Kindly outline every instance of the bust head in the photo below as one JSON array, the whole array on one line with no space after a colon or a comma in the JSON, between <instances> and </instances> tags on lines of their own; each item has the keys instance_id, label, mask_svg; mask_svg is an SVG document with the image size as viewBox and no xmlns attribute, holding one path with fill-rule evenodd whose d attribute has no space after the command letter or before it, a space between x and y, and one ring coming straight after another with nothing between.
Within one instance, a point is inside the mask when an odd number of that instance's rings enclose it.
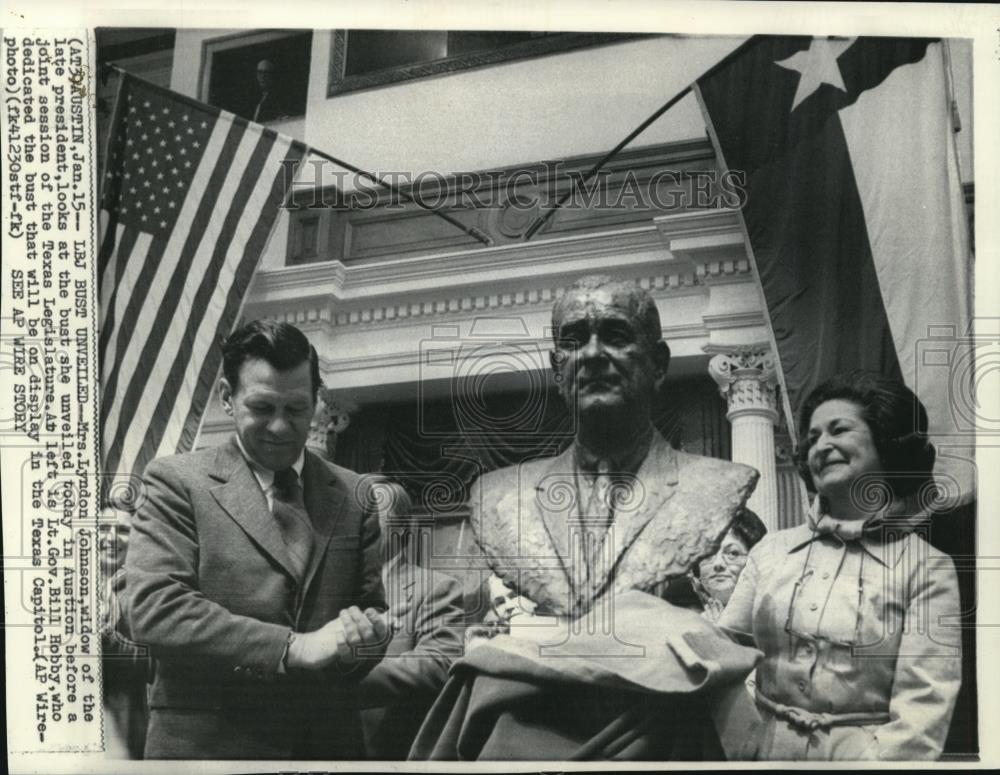
<instances>
[{"instance_id":1,"label":"bust head","mask_svg":"<svg viewBox=\"0 0 1000 775\"><path fill-rule=\"evenodd\" d=\"M571 412L575 414L580 433L597 426L646 429L650 421L655 390L666 373L670 355L669 348L662 338L658 310L652 297L643 289L631 282L608 276L587 276L577 281L555 304L552 316L554 347L550 355L551 364L562 396Z\"/></svg>"}]
</instances>

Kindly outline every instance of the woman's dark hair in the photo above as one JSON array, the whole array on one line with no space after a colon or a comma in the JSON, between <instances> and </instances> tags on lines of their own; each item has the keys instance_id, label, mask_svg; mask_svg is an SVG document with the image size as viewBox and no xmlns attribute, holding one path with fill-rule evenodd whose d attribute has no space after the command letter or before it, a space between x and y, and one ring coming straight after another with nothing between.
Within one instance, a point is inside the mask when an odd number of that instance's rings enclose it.
<instances>
[{"instance_id":1,"label":"woman's dark hair","mask_svg":"<svg viewBox=\"0 0 1000 775\"><path fill-rule=\"evenodd\" d=\"M223 363L223 373L232 390L236 392L239 386L239 373L243 362L254 359L262 359L280 372L292 369L307 361L310 365L310 376L314 400L322 385L319 370L317 353L303 333L297 328L287 323L267 320L255 320L232 332L222 343Z\"/></svg>"},{"instance_id":2,"label":"woman's dark hair","mask_svg":"<svg viewBox=\"0 0 1000 775\"><path fill-rule=\"evenodd\" d=\"M917 492L933 481L932 472L936 454L934 446L927 439L928 419L925 407L916 395L901 382L874 372L854 371L834 376L821 384L811 392L802 407L799 422L799 445L796 452L796 460L799 472L811 493L816 491L808 466L809 427L814 411L822 404L831 400L848 401L858 406L870 430L885 474L884 479L895 495L901 497Z\"/></svg>"},{"instance_id":3,"label":"woman's dark hair","mask_svg":"<svg viewBox=\"0 0 1000 775\"><path fill-rule=\"evenodd\" d=\"M756 513L748 508L744 508L738 515L730 528L734 535L742 541L749 550L761 540L767 532L766 526Z\"/></svg>"}]
</instances>

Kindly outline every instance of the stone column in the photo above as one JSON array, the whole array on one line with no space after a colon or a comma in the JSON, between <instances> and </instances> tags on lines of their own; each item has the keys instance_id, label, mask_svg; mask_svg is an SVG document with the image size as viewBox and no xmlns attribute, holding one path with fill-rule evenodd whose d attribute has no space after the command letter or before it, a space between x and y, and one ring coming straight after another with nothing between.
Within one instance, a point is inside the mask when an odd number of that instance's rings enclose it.
<instances>
[{"instance_id":1,"label":"stone column","mask_svg":"<svg viewBox=\"0 0 1000 775\"><path fill-rule=\"evenodd\" d=\"M720 392L728 404L727 419L731 422L732 461L754 466L761 474L756 488L748 503L749 508L757 513L770 531L778 529L778 506L774 430L779 418L777 403L777 374L773 358L768 347L753 346L735 348L715 355L709 362L709 372L720 388Z\"/></svg>"}]
</instances>

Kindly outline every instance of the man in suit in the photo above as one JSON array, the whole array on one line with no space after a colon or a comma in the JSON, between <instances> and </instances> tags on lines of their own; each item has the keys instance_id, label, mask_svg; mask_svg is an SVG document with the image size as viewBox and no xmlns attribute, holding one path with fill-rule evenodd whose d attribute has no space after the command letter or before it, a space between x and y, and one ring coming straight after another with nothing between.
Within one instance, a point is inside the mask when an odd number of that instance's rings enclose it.
<instances>
[{"instance_id":1,"label":"man in suit","mask_svg":"<svg viewBox=\"0 0 1000 775\"><path fill-rule=\"evenodd\" d=\"M146 758L227 759L320 759L357 758L362 754L354 685L369 670L388 640L385 621L376 609L384 608L378 518L364 479L304 450L320 384L317 353L300 331L289 324L256 321L234 332L223 344L223 376L219 385L220 401L236 427L234 436L220 447L157 459L145 470L145 499L135 515L126 563L126 613L134 640L147 645L156 661L145 754Z\"/></svg>"},{"instance_id":2,"label":"man in suit","mask_svg":"<svg viewBox=\"0 0 1000 775\"><path fill-rule=\"evenodd\" d=\"M654 395L670 360L654 300L639 287L607 276L581 278L556 304L553 313L554 346L550 365L575 424L575 442L561 455L487 473L470 490L471 526L492 573L489 596L497 622L475 634L417 737L411 754L418 759L698 759L748 756L755 714L742 682L760 654L730 642L702 618L650 594L714 552L755 485L758 475L751 467L675 451L651 424Z\"/></svg>"},{"instance_id":3,"label":"man in suit","mask_svg":"<svg viewBox=\"0 0 1000 775\"><path fill-rule=\"evenodd\" d=\"M462 607L462 587L456 579L419 564L421 536L431 537L428 530L421 530L413 515L412 501L399 483L381 481L374 484L387 560L383 566L382 576L389 604L388 617L393 633L385 658L359 683L358 692L369 758L381 760L404 760L424 717L446 681L451 664L463 654L463 626L465 613Z\"/></svg>"}]
</instances>

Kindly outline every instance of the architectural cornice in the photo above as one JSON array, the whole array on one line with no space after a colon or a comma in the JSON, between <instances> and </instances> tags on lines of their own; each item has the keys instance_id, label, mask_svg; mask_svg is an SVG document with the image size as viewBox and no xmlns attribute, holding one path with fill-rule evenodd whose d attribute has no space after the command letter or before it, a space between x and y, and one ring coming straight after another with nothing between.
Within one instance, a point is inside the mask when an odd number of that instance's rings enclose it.
<instances>
[{"instance_id":1,"label":"architectural cornice","mask_svg":"<svg viewBox=\"0 0 1000 775\"><path fill-rule=\"evenodd\" d=\"M678 358L704 358L706 344L760 339L767 326L735 211L706 209L677 212L611 228L539 237L535 240L417 255L403 251L393 258L350 263L333 260L261 271L255 277L247 299L246 315L284 320L302 328L318 345L322 373L346 391L430 381L442 375L423 359L428 349L476 346L476 357L486 357L478 324L484 321L519 321L521 334L498 334L496 358L505 363L507 356L521 352L521 343L538 356L517 361L516 371L546 371L552 302L581 275L616 273L647 289L660 305L662 333Z\"/></svg>"},{"instance_id":2,"label":"architectural cornice","mask_svg":"<svg viewBox=\"0 0 1000 775\"><path fill-rule=\"evenodd\" d=\"M695 266L699 278L707 281L732 279L743 280L751 271L737 212L733 210L714 209L680 214L667 214L652 219L664 245L671 256L679 260L686 260Z\"/></svg>"},{"instance_id":3,"label":"architectural cornice","mask_svg":"<svg viewBox=\"0 0 1000 775\"><path fill-rule=\"evenodd\" d=\"M402 258L349 266L333 261L261 271L255 277L246 304L258 313L300 323L326 323L334 327L399 322L414 318L549 305L571 281L582 274L613 272L632 278L657 296L705 293L704 285L713 281L750 282L752 277L734 212L708 210L662 216L645 225L490 247ZM721 317L717 325L743 324L743 315ZM752 315L745 321L753 325L761 321Z\"/></svg>"},{"instance_id":4,"label":"architectural cornice","mask_svg":"<svg viewBox=\"0 0 1000 775\"><path fill-rule=\"evenodd\" d=\"M258 272L248 294L247 306L267 315L279 315L285 319L329 320L333 325L350 325L460 312L551 304L555 297L574 278L583 274L608 271L611 266L653 291L670 289L676 292L697 290L699 271L693 262L664 256L655 227L645 226L526 243L400 259L347 267L335 261Z\"/></svg>"}]
</instances>

